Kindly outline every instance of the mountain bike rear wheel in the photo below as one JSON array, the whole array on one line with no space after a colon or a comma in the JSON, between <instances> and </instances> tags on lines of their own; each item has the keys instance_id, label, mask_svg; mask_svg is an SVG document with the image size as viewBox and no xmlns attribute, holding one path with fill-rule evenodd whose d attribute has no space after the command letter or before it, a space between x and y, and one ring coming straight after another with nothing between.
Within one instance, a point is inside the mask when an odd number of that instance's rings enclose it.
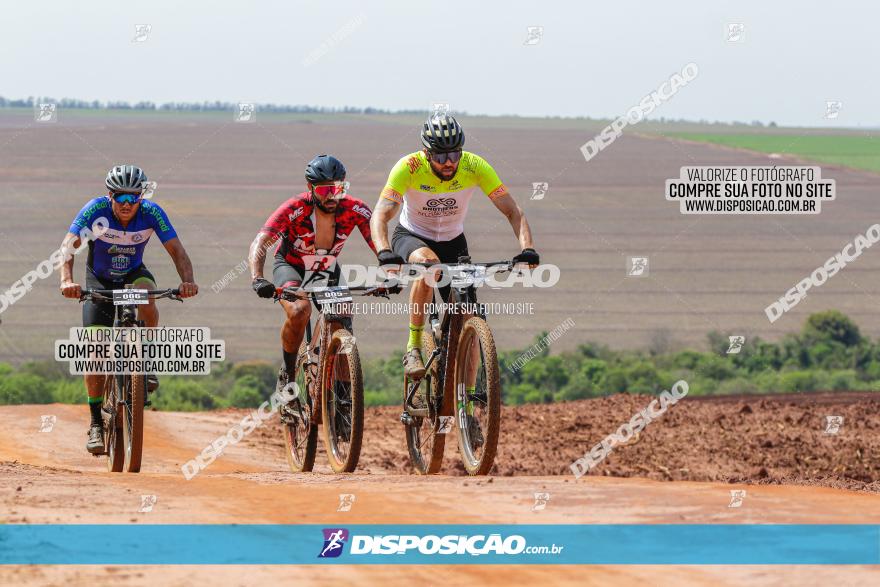
<instances>
[{"instance_id":1,"label":"mountain bike rear wheel","mask_svg":"<svg viewBox=\"0 0 880 587\"><path fill-rule=\"evenodd\" d=\"M419 391L424 394L428 408L428 416L411 416L411 424L406 424L406 440L410 461L417 474L435 474L441 469L444 454L446 434L442 429L439 409L443 390L439 389L440 381L440 361L436 359L421 381ZM436 347L432 334L424 331L422 347L425 358L430 357ZM404 375L404 402L412 381Z\"/></svg>"},{"instance_id":2,"label":"mountain bike rear wheel","mask_svg":"<svg viewBox=\"0 0 880 587\"><path fill-rule=\"evenodd\" d=\"M122 472L124 467L125 455L124 437L122 419L122 411L117 400L119 394L117 382L118 378L114 375L105 375L103 412L105 443L108 457L107 464L108 472Z\"/></svg>"},{"instance_id":3,"label":"mountain bike rear wheel","mask_svg":"<svg viewBox=\"0 0 880 587\"><path fill-rule=\"evenodd\" d=\"M297 358L297 370L295 380L301 398L305 398L305 404L299 401L281 407L282 413L282 424L285 442L285 453L291 472L310 472L313 468L316 454L318 426L312 423L311 386L316 384L311 376L307 371L308 353L304 340L300 347ZM285 385L279 382L279 390Z\"/></svg>"}]
</instances>

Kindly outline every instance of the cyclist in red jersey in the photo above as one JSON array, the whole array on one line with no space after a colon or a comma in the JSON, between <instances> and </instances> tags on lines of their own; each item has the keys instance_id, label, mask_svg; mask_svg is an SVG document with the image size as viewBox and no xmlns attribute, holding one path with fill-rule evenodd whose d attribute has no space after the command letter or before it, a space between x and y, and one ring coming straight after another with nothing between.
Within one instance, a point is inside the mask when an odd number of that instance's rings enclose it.
<instances>
[{"instance_id":1,"label":"cyclist in red jersey","mask_svg":"<svg viewBox=\"0 0 880 587\"><path fill-rule=\"evenodd\" d=\"M284 202L268 219L252 243L249 254L249 263L255 292L262 298L273 298L276 287L294 287L302 285L307 271L328 270L333 272L332 280L338 280L340 271L335 261L353 230L357 227L370 248L376 253L370 234L371 211L366 203L346 194L345 167L338 159L329 155L319 155L310 162L305 173L308 189ZM286 314L286 320L281 331L282 348L285 367L290 381L294 381L296 356L311 314L311 306L307 300L292 302L281 300L281 304ZM267 248L279 240L274 259L272 281L263 278Z\"/></svg>"}]
</instances>

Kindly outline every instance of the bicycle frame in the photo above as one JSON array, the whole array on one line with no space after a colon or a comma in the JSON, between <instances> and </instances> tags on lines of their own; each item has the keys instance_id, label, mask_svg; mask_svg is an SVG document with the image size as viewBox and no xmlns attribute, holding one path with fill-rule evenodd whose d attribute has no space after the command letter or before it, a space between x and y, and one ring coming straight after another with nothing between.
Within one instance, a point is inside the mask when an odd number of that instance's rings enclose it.
<instances>
[{"instance_id":1,"label":"bicycle frame","mask_svg":"<svg viewBox=\"0 0 880 587\"><path fill-rule=\"evenodd\" d=\"M439 319L441 323L439 340L436 333L431 328L431 335L434 339L435 348L425 364L426 372L430 370L435 361L441 361L436 388L444 391L436 397L435 413L445 416L451 415L452 384L454 377L454 358L457 352L458 334L466 319L474 315L486 319L484 306L476 301L476 287L471 283L461 286L456 286L453 279L450 289L448 302L454 310L461 305L470 308L473 304L478 308L476 313L467 312L445 311L441 320L437 312L432 312L428 317L429 324ZM430 414L427 408L419 409L412 407L412 400L422 381L420 379L413 382L407 392L405 403L405 415L426 417ZM510 269L512 265L509 261L501 261L471 264L470 256L462 256L458 258L458 265L477 267L503 266ZM434 299L438 298L438 291L435 287ZM423 266L430 267L433 265L425 262Z\"/></svg>"},{"instance_id":2,"label":"bicycle frame","mask_svg":"<svg viewBox=\"0 0 880 587\"><path fill-rule=\"evenodd\" d=\"M315 380L323 359L322 350L328 347L332 335L338 328L342 328L354 334L352 314L336 311L344 301L338 302L328 301L323 308L319 299L322 293L331 291L336 287L345 287L350 292L362 292L362 295L377 295L387 297L387 293L399 291L398 286L390 288L383 286L357 286L353 287L339 286L338 281L329 270L315 270L313 275L297 288L277 289L276 300L294 301L299 300L309 300L319 311L319 317L311 316L305 327L304 338L306 352L309 356L304 365L315 371L308 374ZM316 424L321 422L320 405L320 385L309 385L309 391L313 401L312 420ZM311 281L324 280L327 285L310 290L304 289ZM299 362L303 357L297 357ZM324 311L328 308L333 311Z\"/></svg>"},{"instance_id":3,"label":"bicycle frame","mask_svg":"<svg viewBox=\"0 0 880 587\"><path fill-rule=\"evenodd\" d=\"M130 328L143 326L137 319L137 304L129 303L116 306L116 318L113 326L117 328ZM82 292L80 301L84 301L88 299L99 302L113 302L113 292L118 290L92 289L92 290L87 289ZM146 290L146 298L159 299L166 298L183 302L179 296L179 290L175 289L168 289L164 290ZM117 381L118 385L122 388L124 383L124 374L117 374L113 376ZM125 285L124 290L131 290L135 289L132 284Z\"/></svg>"},{"instance_id":4,"label":"bicycle frame","mask_svg":"<svg viewBox=\"0 0 880 587\"><path fill-rule=\"evenodd\" d=\"M313 423L317 424L322 421L321 406L321 399L322 387L319 381L323 356L322 350L328 347L330 338L335 330L334 325L347 329L352 332L352 320L350 316L329 315L321 311L315 322L314 330L316 335L313 339L312 318L307 322L304 337L306 343L305 348L308 358L304 363L304 368L308 368L312 371L308 374L312 379L314 383L308 387L313 403L312 415Z\"/></svg>"},{"instance_id":5,"label":"bicycle frame","mask_svg":"<svg viewBox=\"0 0 880 587\"><path fill-rule=\"evenodd\" d=\"M104 375L102 410L106 415L104 419L108 460L108 469L112 472L139 472L141 467L143 444L143 409L147 399L145 373L117 373ZM137 290L131 285L126 285L123 290L87 289L82 291L80 301L113 302L116 308L114 327L119 328L143 327L143 322L137 319L137 303L125 300L146 301L150 299L175 299L182 302L179 290ZM126 453L121 461L119 454L120 449ZM121 416L123 425L118 424Z\"/></svg>"}]
</instances>

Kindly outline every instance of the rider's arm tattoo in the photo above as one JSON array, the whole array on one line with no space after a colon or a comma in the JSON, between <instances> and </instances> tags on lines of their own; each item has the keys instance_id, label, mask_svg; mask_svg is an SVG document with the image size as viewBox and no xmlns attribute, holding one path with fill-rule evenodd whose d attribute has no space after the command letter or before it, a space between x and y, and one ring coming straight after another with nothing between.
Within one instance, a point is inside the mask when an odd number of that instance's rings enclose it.
<instances>
[{"instance_id":1,"label":"rider's arm tattoo","mask_svg":"<svg viewBox=\"0 0 880 587\"><path fill-rule=\"evenodd\" d=\"M173 261L182 283L194 283L194 275L193 266L191 260L182 244L178 238L173 238L165 243L165 247Z\"/></svg>"},{"instance_id":2,"label":"rider's arm tattoo","mask_svg":"<svg viewBox=\"0 0 880 587\"><path fill-rule=\"evenodd\" d=\"M400 203L386 197L387 187L377 203L370 222L370 231L373 244L376 251L380 251L386 249L390 249L388 237L388 223L397 213Z\"/></svg>"},{"instance_id":3,"label":"rider's arm tattoo","mask_svg":"<svg viewBox=\"0 0 880 587\"><path fill-rule=\"evenodd\" d=\"M253 241L250 247L248 259L251 273L252 279L262 278L264 269L267 250L277 242L279 236L264 232L260 232Z\"/></svg>"},{"instance_id":4,"label":"rider's arm tattoo","mask_svg":"<svg viewBox=\"0 0 880 587\"><path fill-rule=\"evenodd\" d=\"M530 227L523 211L510 194L506 194L491 200L498 209L509 221L514 233L518 240L522 249L529 248L534 248L532 238Z\"/></svg>"}]
</instances>

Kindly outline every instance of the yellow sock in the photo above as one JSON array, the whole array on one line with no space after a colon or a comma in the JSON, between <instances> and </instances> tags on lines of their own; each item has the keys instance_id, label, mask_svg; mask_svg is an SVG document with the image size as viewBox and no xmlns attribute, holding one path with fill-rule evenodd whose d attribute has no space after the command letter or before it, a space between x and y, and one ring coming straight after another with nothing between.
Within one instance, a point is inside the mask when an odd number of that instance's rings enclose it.
<instances>
[{"instance_id":1,"label":"yellow sock","mask_svg":"<svg viewBox=\"0 0 880 587\"><path fill-rule=\"evenodd\" d=\"M422 342L422 336L423 326L417 326L410 324L409 327L409 339L407 345L407 351L408 351L414 348L417 348L421 350Z\"/></svg>"}]
</instances>

